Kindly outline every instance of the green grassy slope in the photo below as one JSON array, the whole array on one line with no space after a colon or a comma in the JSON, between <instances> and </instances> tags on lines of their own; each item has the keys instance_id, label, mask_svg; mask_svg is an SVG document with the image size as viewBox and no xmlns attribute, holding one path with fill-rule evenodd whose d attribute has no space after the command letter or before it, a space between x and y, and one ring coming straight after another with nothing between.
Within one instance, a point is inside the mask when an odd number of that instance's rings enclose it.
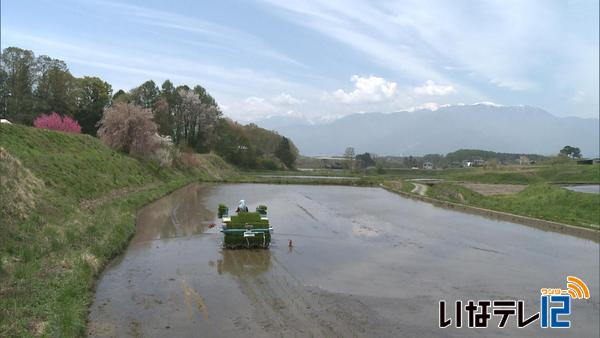
<instances>
[{"instance_id":1,"label":"green grassy slope","mask_svg":"<svg viewBox=\"0 0 600 338\"><path fill-rule=\"evenodd\" d=\"M149 167L143 165L137 160L111 150L97 139L87 135L77 135L36 129L22 126L13 125L11 126L0 126L0 145L17 158L38 177L44 181L46 187L72 198L93 198L116 188L139 185L153 181L156 177L151 172Z\"/></svg>"},{"instance_id":2,"label":"green grassy slope","mask_svg":"<svg viewBox=\"0 0 600 338\"><path fill-rule=\"evenodd\" d=\"M588 165L579 165L571 163L554 165L536 166L512 167L512 166L493 168L473 168L457 169L435 170L422 170L398 169L386 170L385 179L439 178L454 181L461 181L477 183L500 184L524 184L547 183L581 183L600 184L600 164Z\"/></svg>"},{"instance_id":3,"label":"green grassy slope","mask_svg":"<svg viewBox=\"0 0 600 338\"><path fill-rule=\"evenodd\" d=\"M518 194L512 195L484 196L458 184L448 183L435 184L427 193L431 197L453 202L466 204L488 209L500 211L579 226L595 229L599 229L600 219L600 195L575 192L556 186L543 183L532 184Z\"/></svg>"},{"instance_id":4,"label":"green grassy slope","mask_svg":"<svg viewBox=\"0 0 600 338\"><path fill-rule=\"evenodd\" d=\"M34 335L79 336L84 334L88 306L92 297L91 288L99 271L113 257L124 249L134 231L135 210L144 204L194 180L220 180L235 172L219 158L213 155L199 155L190 169L160 169L151 163L137 160L111 150L95 138L85 135L76 135L12 125L0 125L0 224L0 336L30 336Z\"/></svg>"},{"instance_id":5,"label":"green grassy slope","mask_svg":"<svg viewBox=\"0 0 600 338\"><path fill-rule=\"evenodd\" d=\"M600 164L584 165L569 164L567 165L560 165L540 167L536 172L537 176L547 181L555 183L600 183Z\"/></svg>"},{"instance_id":6,"label":"green grassy slope","mask_svg":"<svg viewBox=\"0 0 600 338\"><path fill-rule=\"evenodd\" d=\"M592 165L579 165L570 163L568 164L562 164L542 166L522 167L517 168L511 167L497 169L477 168L462 172L455 172L448 177L454 180L480 183L503 184L524 184L547 183L600 183L600 165L596 164Z\"/></svg>"}]
</instances>

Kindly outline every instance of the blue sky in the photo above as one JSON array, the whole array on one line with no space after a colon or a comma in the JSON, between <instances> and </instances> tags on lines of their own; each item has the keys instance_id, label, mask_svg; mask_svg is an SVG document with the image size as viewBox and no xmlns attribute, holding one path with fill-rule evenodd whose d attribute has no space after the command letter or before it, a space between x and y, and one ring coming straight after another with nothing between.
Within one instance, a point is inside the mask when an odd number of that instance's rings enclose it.
<instances>
[{"instance_id":1,"label":"blue sky","mask_svg":"<svg viewBox=\"0 0 600 338\"><path fill-rule=\"evenodd\" d=\"M496 104L538 106L558 116L599 117L599 1L506 1L369 1L199 1L3 0L1 4L1 47L16 46L67 61L73 74L99 76L113 85L114 90L131 88L151 78L159 84L168 78L176 84L203 85L216 98L226 115L245 121L280 115L325 120L357 112L388 112L425 107L434 109L440 105L491 102Z\"/></svg>"}]
</instances>

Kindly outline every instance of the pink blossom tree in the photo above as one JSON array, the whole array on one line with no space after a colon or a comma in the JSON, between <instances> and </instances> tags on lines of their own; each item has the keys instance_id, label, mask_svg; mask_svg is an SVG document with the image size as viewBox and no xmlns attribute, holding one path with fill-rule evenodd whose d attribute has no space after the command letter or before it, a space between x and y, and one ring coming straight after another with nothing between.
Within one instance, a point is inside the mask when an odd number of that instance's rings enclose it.
<instances>
[{"instance_id":1,"label":"pink blossom tree","mask_svg":"<svg viewBox=\"0 0 600 338\"><path fill-rule=\"evenodd\" d=\"M61 115L56 112L51 112L53 113L47 115L43 114L38 117L34 120L34 125L36 128L40 128L60 131L72 133L77 133L77 134L81 132L81 128L78 122L68 116L61 117Z\"/></svg>"},{"instance_id":2,"label":"pink blossom tree","mask_svg":"<svg viewBox=\"0 0 600 338\"><path fill-rule=\"evenodd\" d=\"M98 137L106 144L114 149L142 158L150 155L157 149L158 143L155 137L157 133L157 126L153 119L153 115L151 110L132 104L121 102L117 102L110 107L105 109L103 116L99 124Z\"/></svg>"}]
</instances>

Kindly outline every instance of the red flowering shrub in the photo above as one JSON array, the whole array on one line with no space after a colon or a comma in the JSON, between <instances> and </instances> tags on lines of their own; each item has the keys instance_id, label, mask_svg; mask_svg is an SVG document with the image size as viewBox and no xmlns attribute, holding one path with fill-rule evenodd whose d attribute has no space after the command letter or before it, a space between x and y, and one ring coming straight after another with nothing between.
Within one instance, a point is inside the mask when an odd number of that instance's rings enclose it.
<instances>
[{"instance_id":1,"label":"red flowering shrub","mask_svg":"<svg viewBox=\"0 0 600 338\"><path fill-rule=\"evenodd\" d=\"M43 114L38 117L34 120L34 125L36 128L40 128L60 131L72 133L77 133L77 134L81 132L81 128L77 121L68 116L61 117L58 113L54 112L47 115Z\"/></svg>"}]
</instances>

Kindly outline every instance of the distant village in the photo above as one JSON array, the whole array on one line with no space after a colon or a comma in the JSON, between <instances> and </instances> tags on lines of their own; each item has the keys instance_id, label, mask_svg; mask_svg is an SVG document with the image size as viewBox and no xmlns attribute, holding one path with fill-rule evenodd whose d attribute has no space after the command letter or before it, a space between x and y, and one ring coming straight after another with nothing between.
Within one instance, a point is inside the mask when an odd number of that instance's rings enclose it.
<instances>
[{"instance_id":1,"label":"distant village","mask_svg":"<svg viewBox=\"0 0 600 338\"><path fill-rule=\"evenodd\" d=\"M472 150L460 150L455 152L444 155L433 154L421 156L380 156L369 153L359 154L351 158L347 155L303 157L299 159L298 168L317 169L347 169L366 170L379 168L394 169L413 169L417 170L454 169L477 167L518 166L526 166L568 160L574 161L578 164L584 165L600 163L600 158L587 159L583 158L573 158L557 156L546 156L534 154L514 154Z\"/></svg>"}]
</instances>

